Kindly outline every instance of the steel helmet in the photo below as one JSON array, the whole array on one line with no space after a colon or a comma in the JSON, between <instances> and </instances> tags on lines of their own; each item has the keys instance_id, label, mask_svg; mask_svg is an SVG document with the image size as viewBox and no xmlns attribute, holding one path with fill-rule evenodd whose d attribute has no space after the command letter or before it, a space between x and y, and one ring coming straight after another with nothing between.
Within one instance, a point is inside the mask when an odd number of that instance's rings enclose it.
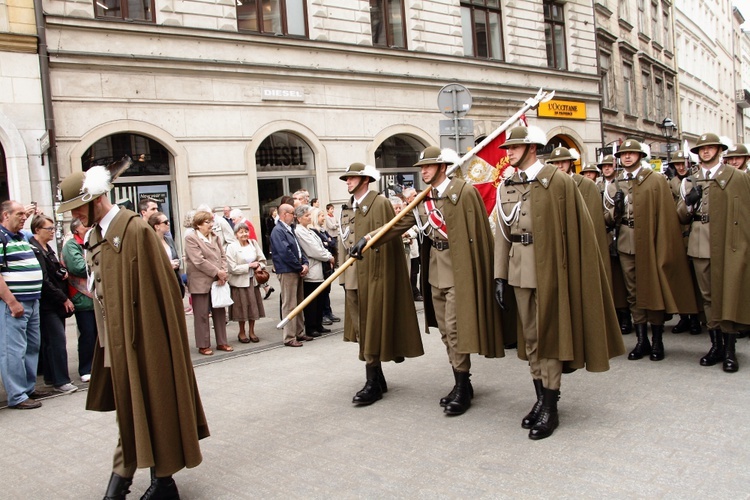
<instances>
[{"instance_id":1,"label":"steel helmet","mask_svg":"<svg viewBox=\"0 0 750 500\"><path fill-rule=\"evenodd\" d=\"M349 177L364 177L369 178L371 182L377 182L380 178L380 173L376 169L376 168L370 165L366 165L362 163L357 162L351 164L343 175L339 176L341 180L345 180Z\"/></svg>"},{"instance_id":2,"label":"steel helmet","mask_svg":"<svg viewBox=\"0 0 750 500\"><path fill-rule=\"evenodd\" d=\"M706 133L701 135L696 143L697 144L690 149L691 153L697 154L699 149L703 146L714 145L718 146L724 151L728 150L728 145L721 141L720 137L716 134L712 133Z\"/></svg>"},{"instance_id":3,"label":"steel helmet","mask_svg":"<svg viewBox=\"0 0 750 500\"><path fill-rule=\"evenodd\" d=\"M573 162L579 160L580 156L575 149L570 149L561 146L554 149L547 160L548 163L552 163L569 160Z\"/></svg>"},{"instance_id":4,"label":"steel helmet","mask_svg":"<svg viewBox=\"0 0 750 500\"><path fill-rule=\"evenodd\" d=\"M622 145L614 155L615 157L620 158L622 153L631 152L637 153L641 155L641 157L645 157L647 155L643 150L640 142L634 139L626 139Z\"/></svg>"},{"instance_id":5,"label":"steel helmet","mask_svg":"<svg viewBox=\"0 0 750 500\"><path fill-rule=\"evenodd\" d=\"M607 155L597 164L600 168L607 165L614 166L616 162L615 158L613 155L609 154L610 155Z\"/></svg>"},{"instance_id":6,"label":"steel helmet","mask_svg":"<svg viewBox=\"0 0 750 500\"><path fill-rule=\"evenodd\" d=\"M750 157L750 153L747 148L744 144L738 144L729 148L724 155L725 158L730 157Z\"/></svg>"},{"instance_id":7,"label":"steel helmet","mask_svg":"<svg viewBox=\"0 0 750 500\"><path fill-rule=\"evenodd\" d=\"M535 144L543 148L546 145L547 141L546 135L540 128L532 126L527 127L521 126L512 129L508 135L505 142L499 146L500 148L507 149L508 146L522 144L520 145Z\"/></svg>"}]
</instances>

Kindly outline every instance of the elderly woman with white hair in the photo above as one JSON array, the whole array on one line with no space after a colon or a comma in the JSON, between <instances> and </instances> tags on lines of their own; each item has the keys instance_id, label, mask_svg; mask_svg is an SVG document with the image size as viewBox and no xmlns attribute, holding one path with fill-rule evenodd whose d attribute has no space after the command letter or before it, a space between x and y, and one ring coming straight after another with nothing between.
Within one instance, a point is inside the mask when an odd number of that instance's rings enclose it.
<instances>
[{"instance_id":1,"label":"elderly woman with white hair","mask_svg":"<svg viewBox=\"0 0 750 500\"><path fill-rule=\"evenodd\" d=\"M308 297L324 280L323 264L328 264L332 265L334 261L332 254L324 247L323 243L311 228L312 220L312 207L308 205L301 205L295 208L294 214L298 222L295 231L300 247L309 260L309 270L303 281L304 296ZM304 310L306 335L317 338L322 333L331 332L322 325L325 302L319 294Z\"/></svg>"}]
</instances>

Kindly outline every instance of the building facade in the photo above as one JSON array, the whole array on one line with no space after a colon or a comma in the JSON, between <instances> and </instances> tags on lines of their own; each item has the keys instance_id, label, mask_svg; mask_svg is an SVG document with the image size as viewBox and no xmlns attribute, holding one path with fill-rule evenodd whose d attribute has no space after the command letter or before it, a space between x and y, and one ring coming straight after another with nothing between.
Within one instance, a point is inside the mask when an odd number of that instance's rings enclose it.
<instances>
[{"instance_id":1,"label":"building facade","mask_svg":"<svg viewBox=\"0 0 750 500\"><path fill-rule=\"evenodd\" d=\"M563 113L540 117L530 111L527 121L546 130L552 144L576 147L589 162L601 141L599 82L593 7L588 1L435 0L423 1L348 0L185 0L44 0L57 155L61 177L129 154L135 165L116 183L115 201L155 196L174 222L199 203L242 208L265 233L266 219L281 197L303 187L322 200L342 203L348 196L339 176L351 162L360 161L376 165L383 175L380 188L392 183L421 185L413 164L424 146L440 144L438 93L444 85L456 81L471 92L472 106L465 118L473 120L472 132L476 141L490 133L541 87L556 91L556 99L583 111L573 116Z\"/></svg>"}]
</instances>

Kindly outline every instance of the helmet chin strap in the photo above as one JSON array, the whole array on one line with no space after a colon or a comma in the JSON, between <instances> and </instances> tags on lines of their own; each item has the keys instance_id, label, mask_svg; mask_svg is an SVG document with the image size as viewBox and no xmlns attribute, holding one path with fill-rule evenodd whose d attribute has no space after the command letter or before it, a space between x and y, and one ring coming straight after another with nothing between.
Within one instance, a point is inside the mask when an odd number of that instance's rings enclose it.
<instances>
[{"instance_id":1,"label":"helmet chin strap","mask_svg":"<svg viewBox=\"0 0 750 500\"><path fill-rule=\"evenodd\" d=\"M530 147L530 143L525 146L524 152L519 161L517 165L517 167L524 164L524 163L529 152Z\"/></svg>"},{"instance_id":2,"label":"helmet chin strap","mask_svg":"<svg viewBox=\"0 0 750 500\"><path fill-rule=\"evenodd\" d=\"M717 147L716 152L708 161L703 162L703 163L708 165L712 165L719 155L720 148Z\"/></svg>"},{"instance_id":3,"label":"helmet chin strap","mask_svg":"<svg viewBox=\"0 0 750 500\"><path fill-rule=\"evenodd\" d=\"M88 226L91 227L93 226L95 222L94 219L95 215L94 214L94 206L93 201L92 201L87 204L88 206Z\"/></svg>"}]
</instances>

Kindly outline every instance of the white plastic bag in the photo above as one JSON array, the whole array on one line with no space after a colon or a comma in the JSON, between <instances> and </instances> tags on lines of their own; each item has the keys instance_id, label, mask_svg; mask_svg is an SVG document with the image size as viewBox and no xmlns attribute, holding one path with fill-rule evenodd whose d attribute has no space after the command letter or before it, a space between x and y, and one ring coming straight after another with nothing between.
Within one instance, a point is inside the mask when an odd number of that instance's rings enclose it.
<instances>
[{"instance_id":1,"label":"white plastic bag","mask_svg":"<svg viewBox=\"0 0 750 500\"><path fill-rule=\"evenodd\" d=\"M222 308L230 306L233 304L233 300L231 299L230 288L229 284L219 285L217 281L212 283L211 292L211 304L212 308Z\"/></svg>"}]
</instances>

